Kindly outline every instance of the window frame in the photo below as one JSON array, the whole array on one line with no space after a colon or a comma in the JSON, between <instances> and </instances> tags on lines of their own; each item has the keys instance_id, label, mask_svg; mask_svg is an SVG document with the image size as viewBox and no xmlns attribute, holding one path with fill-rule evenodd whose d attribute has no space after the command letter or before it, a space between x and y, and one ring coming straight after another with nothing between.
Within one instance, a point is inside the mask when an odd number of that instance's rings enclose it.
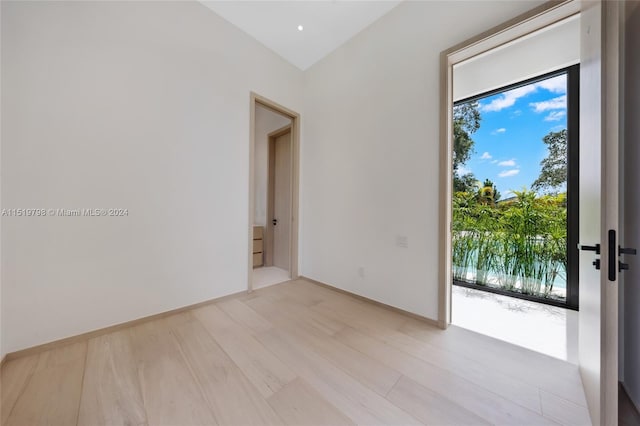
<instances>
[{"instance_id":1,"label":"window frame","mask_svg":"<svg viewBox=\"0 0 640 426\"><path fill-rule=\"evenodd\" d=\"M453 107L462 104L475 101L564 74L567 76L567 263L566 294L565 301L529 295L458 280L452 279L452 284L459 286L521 299L579 311L579 252L578 247L579 225L579 156L580 140L579 136L580 100L580 65L576 64L537 76L453 102Z\"/></svg>"}]
</instances>

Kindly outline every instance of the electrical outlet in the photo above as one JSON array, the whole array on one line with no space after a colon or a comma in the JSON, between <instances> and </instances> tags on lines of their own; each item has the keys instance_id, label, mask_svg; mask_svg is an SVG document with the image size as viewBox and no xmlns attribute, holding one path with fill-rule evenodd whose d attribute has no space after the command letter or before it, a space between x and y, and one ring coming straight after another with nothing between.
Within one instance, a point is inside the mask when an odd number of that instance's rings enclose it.
<instances>
[{"instance_id":1,"label":"electrical outlet","mask_svg":"<svg viewBox=\"0 0 640 426\"><path fill-rule=\"evenodd\" d=\"M404 248L408 248L408 237L406 236L402 236L398 235L397 237L396 235L396 246L399 247Z\"/></svg>"}]
</instances>

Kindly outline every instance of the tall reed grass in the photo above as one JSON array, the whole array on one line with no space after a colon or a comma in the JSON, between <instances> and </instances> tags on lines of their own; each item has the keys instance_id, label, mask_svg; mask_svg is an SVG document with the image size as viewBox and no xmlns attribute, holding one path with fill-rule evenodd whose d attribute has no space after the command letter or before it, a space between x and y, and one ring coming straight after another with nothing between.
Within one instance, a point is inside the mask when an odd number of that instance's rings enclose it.
<instances>
[{"instance_id":1,"label":"tall reed grass","mask_svg":"<svg viewBox=\"0 0 640 426\"><path fill-rule=\"evenodd\" d=\"M477 195L464 192L455 194L453 202L453 273L454 279L540 297L555 297L554 284L566 279L567 259L566 194L538 197L534 191L523 190L515 193L515 199L496 204L483 202Z\"/></svg>"}]
</instances>

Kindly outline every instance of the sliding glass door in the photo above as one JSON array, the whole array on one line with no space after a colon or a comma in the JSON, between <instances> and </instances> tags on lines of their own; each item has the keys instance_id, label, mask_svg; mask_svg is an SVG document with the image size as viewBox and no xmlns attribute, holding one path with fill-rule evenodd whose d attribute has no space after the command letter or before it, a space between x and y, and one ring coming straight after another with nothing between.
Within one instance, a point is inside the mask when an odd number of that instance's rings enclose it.
<instances>
[{"instance_id":1,"label":"sliding glass door","mask_svg":"<svg viewBox=\"0 0 640 426\"><path fill-rule=\"evenodd\" d=\"M578 226L578 174L579 66L577 65L457 102L454 107L453 204L453 284L574 309L578 308L577 234Z\"/></svg>"}]
</instances>

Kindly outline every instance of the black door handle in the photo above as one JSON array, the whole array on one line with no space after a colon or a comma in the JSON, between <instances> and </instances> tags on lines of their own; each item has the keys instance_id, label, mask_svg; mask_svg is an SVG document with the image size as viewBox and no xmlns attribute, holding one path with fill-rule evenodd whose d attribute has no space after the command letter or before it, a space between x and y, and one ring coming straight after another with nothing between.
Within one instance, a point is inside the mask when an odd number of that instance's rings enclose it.
<instances>
[{"instance_id":1,"label":"black door handle","mask_svg":"<svg viewBox=\"0 0 640 426\"><path fill-rule=\"evenodd\" d=\"M619 255L627 254L631 255L635 255L637 254L637 250L634 248L625 248L619 247L619 251L618 249Z\"/></svg>"},{"instance_id":2,"label":"black door handle","mask_svg":"<svg viewBox=\"0 0 640 426\"><path fill-rule=\"evenodd\" d=\"M595 246L585 245L578 244L578 247L576 247L580 250L589 251L593 251L597 254L600 254L600 244L596 244Z\"/></svg>"},{"instance_id":3,"label":"black door handle","mask_svg":"<svg viewBox=\"0 0 640 426\"><path fill-rule=\"evenodd\" d=\"M615 230L608 230L608 279L611 281L615 281L617 271L629 270L629 265L618 261L616 266L616 249L615 251L616 243L616 234ZM601 248L600 244L592 245L584 245L578 244L577 248L580 250L589 251L594 251L596 255L601 253ZM625 254L636 255L638 251L634 248L623 248L618 246L618 256ZM600 269L600 258L591 263L595 266L595 269Z\"/></svg>"},{"instance_id":4,"label":"black door handle","mask_svg":"<svg viewBox=\"0 0 640 426\"><path fill-rule=\"evenodd\" d=\"M609 281L615 281L618 268L615 266L618 266L616 256L617 258L616 248L618 247L616 241L616 230L609 230L608 233L608 277Z\"/></svg>"},{"instance_id":5,"label":"black door handle","mask_svg":"<svg viewBox=\"0 0 640 426\"><path fill-rule=\"evenodd\" d=\"M278 222L278 220L274 218L272 221L273 226L276 226Z\"/></svg>"},{"instance_id":6,"label":"black door handle","mask_svg":"<svg viewBox=\"0 0 640 426\"><path fill-rule=\"evenodd\" d=\"M636 255L638 251L634 248L623 248L619 246L618 248L618 252L619 256L622 255ZM629 270L629 265L620 261L618 263L618 269L620 272L625 270Z\"/></svg>"},{"instance_id":7,"label":"black door handle","mask_svg":"<svg viewBox=\"0 0 640 426\"><path fill-rule=\"evenodd\" d=\"M594 251L596 255L599 255L601 251L601 247L600 244L592 245L584 245L578 244L577 246L578 250L590 251ZM600 270L600 259L595 259L592 263L596 270Z\"/></svg>"}]
</instances>

